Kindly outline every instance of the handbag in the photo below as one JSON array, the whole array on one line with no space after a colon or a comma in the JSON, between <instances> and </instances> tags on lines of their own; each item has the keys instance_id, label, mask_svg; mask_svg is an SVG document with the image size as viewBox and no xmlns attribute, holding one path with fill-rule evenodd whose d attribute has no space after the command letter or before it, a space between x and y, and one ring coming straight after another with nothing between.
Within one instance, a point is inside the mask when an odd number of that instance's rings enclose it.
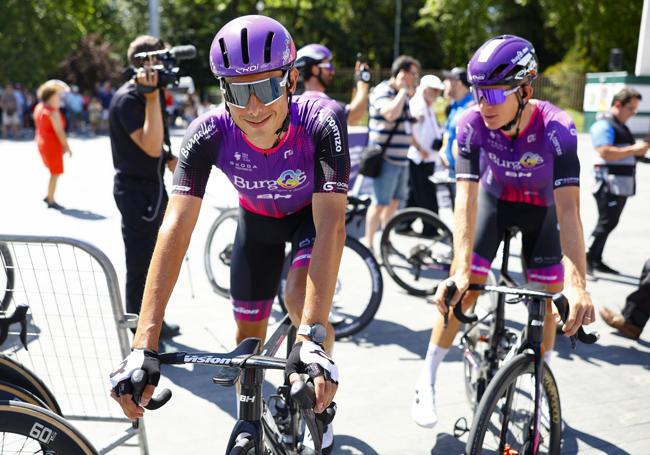
<instances>
[{"instance_id":1,"label":"handbag","mask_svg":"<svg viewBox=\"0 0 650 455\"><path fill-rule=\"evenodd\" d=\"M373 178L379 176L383 163L383 157L390 143L399 124L397 121L383 146L376 144L372 144L364 148L361 153L361 157L359 173L362 175Z\"/></svg>"}]
</instances>

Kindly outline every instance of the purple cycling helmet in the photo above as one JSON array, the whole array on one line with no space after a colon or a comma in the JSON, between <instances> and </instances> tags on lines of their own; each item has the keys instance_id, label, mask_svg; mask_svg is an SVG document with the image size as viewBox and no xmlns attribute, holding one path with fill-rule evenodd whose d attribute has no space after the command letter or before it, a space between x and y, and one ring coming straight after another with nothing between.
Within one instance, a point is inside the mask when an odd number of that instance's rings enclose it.
<instances>
[{"instance_id":1,"label":"purple cycling helmet","mask_svg":"<svg viewBox=\"0 0 650 455\"><path fill-rule=\"evenodd\" d=\"M506 85L513 87L527 83L537 77L537 60L534 48L529 41L514 35L501 35L486 41L474 54L470 60L467 67L469 83L475 86Z\"/></svg>"},{"instance_id":2,"label":"purple cycling helmet","mask_svg":"<svg viewBox=\"0 0 650 455\"><path fill-rule=\"evenodd\" d=\"M249 74L254 74L277 70L287 70L292 67L296 57L295 45L291 36L285 27L275 20L266 16L256 15L248 15L234 19L222 27L216 35L212 43L210 51L210 66L212 71L217 78L238 76Z\"/></svg>"},{"instance_id":3,"label":"purple cycling helmet","mask_svg":"<svg viewBox=\"0 0 650 455\"><path fill-rule=\"evenodd\" d=\"M295 66L299 69L306 66L310 66L314 64L319 63L325 60L332 59L332 53L328 48L320 44L309 44L299 49L297 53Z\"/></svg>"}]
</instances>

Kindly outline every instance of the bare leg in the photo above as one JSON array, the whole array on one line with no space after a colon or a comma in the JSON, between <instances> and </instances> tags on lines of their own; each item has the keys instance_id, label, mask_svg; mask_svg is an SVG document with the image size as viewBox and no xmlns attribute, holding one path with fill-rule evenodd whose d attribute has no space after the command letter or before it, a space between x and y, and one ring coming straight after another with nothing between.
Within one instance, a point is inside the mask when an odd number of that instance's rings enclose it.
<instances>
[{"instance_id":1,"label":"bare leg","mask_svg":"<svg viewBox=\"0 0 650 455\"><path fill-rule=\"evenodd\" d=\"M368 209L366 220L365 237L364 235L363 243L367 246L372 249L373 245L374 236L378 229L382 220L384 219L383 213L387 210L389 206L383 205L372 204Z\"/></svg>"},{"instance_id":2,"label":"bare leg","mask_svg":"<svg viewBox=\"0 0 650 455\"><path fill-rule=\"evenodd\" d=\"M48 187L47 200L50 204L54 202L54 195L59 175L51 175L49 180Z\"/></svg>"},{"instance_id":3,"label":"bare leg","mask_svg":"<svg viewBox=\"0 0 650 455\"><path fill-rule=\"evenodd\" d=\"M393 199L383 212L381 216L381 225L383 229L396 212L400 204L400 200Z\"/></svg>"}]
</instances>

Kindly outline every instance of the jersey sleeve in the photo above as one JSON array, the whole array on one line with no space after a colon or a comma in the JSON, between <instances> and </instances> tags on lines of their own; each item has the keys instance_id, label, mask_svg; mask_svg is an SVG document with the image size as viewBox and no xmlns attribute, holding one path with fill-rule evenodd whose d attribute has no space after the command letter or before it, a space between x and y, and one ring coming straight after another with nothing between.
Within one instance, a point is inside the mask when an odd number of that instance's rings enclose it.
<instances>
[{"instance_id":1,"label":"jersey sleeve","mask_svg":"<svg viewBox=\"0 0 650 455\"><path fill-rule=\"evenodd\" d=\"M469 181L478 182L480 178L480 146L479 139L480 133L477 129L475 120L477 113L471 109L463 111L458 121L457 132L458 157L456 157L455 164L456 179L462 181Z\"/></svg>"},{"instance_id":2,"label":"jersey sleeve","mask_svg":"<svg viewBox=\"0 0 650 455\"><path fill-rule=\"evenodd\" d=\"M172 194L190 195L202 198L205 192L212 165L216 164L218 147L218 131L217 124L214 118L210 116L203 116L194 120L188 128L183 139L179 154L179 160L173 178Z\"/></svg>"},{"instance_id":3,"label":"jersey sleeve","mask_svg":"<svg viewBox=\"0 0 650 455\"><path fill-rule=\"evenodd\" d=\"M345 111L333 102L319 112L319 121L315 136L316 144L314 193L347 193L348 189L350 169L350 159L347 136L347 129Z\"/></svg>"},{"instance_id":4,"label":"jersey sleeve","mask_svg":"<svg viewBox=\"0 0 650 455\"><path fill-rule=\"evenodd\" d=\"M145 112L145 103L133 93L127 92L117 100L115 107L114 107L118 112L112 117L118 120L122 125L127 134L131 134L144 126Z\"/></svg>"},{"instance_id":5,"label":"jersey sleeve","mask_svg":"<svg viewBox=\"0 0 650 455\"><path fill-rule=\"evenodd\" d=\"M549 122L546 129L546 140L553 153L553 189L568 186L579 186L580 164L577 152L577 131L573 122L569 119L567 114L562 113L567 119L556 120Z\"/></svg>"},{"instance_id":6,"label":"jersey sleeve","mask_svg":"<svg viewBox=\"0 0 650 455\"><path fill-rule=\"evenodd\" d=\"M615 132L613 128L610 123L605 120L600 120L595 122L590 129L592 144L595 148L606 145L613 145L615 137Z\"/></svg>"}]
</instances>

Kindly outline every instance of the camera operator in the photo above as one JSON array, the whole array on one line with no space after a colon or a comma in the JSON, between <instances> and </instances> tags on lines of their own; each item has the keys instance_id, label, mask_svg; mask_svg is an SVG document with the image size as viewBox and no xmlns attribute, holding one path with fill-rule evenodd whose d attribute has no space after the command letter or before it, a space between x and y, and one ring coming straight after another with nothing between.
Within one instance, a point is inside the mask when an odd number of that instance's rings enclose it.
<instances>
[{"instance_id":1,"label":"camera operator","mask_svg":"<svg viewBox=\"0 0 650 455\"><path fill-rule=\"evenodd\" d=\"M135 56L140 53L161 50L165 47L162 41L152 36L143 35L136 38L129 46L127 54L129 63L134 70L134 76L120 87L112 99L109 110L109 124L113 161L116 172L114 180L114 198L122 217L121 225L126 257L126 287L125 296L127 312L139 315L146 277L156 240L168 199L163 180L166 165L173 173L178 159L171 154L168 131L166 127L163 89L159 85L159 71L153 66L161 63L155 58L150 57L142 59ZM160 338L171 338L179 333L179 326L164 323Z\"/></svg>"}]
</instances>

